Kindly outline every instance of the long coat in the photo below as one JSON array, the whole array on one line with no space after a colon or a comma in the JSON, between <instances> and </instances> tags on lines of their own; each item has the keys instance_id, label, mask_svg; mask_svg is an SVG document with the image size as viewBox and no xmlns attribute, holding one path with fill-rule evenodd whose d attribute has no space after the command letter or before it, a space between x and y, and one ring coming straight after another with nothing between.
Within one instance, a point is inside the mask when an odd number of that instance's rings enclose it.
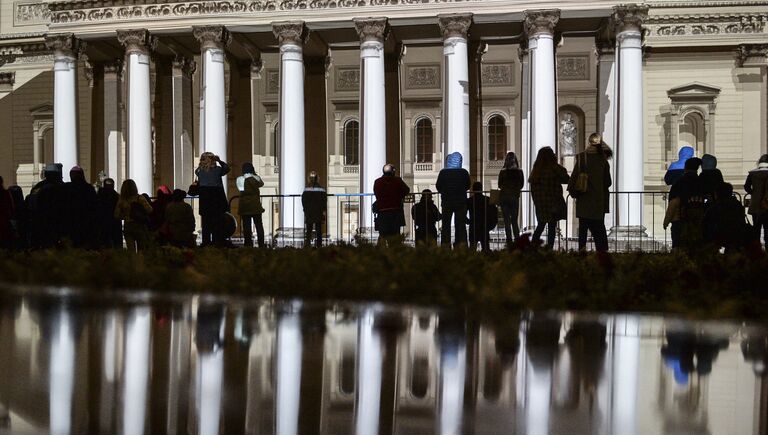
<instances>
[{"instance_id":1,"label":"long coat","mask_svg":"<svg viewBox=\"0 0 768 435\"><path fill-rule=\"evenodd\" d=\"M536 179L529 179L531 189L531 193L536 211L536 217L539 222L550 222L564 218L565 210L562 184L568 183L569 179L567 171L564 167L558 165L540 174Z\"/></svg>"},{"instance_id":2,"label":"long coat","mask_svg":"<svg viewBox=\"0 0 768 435\"><path fill-rule=\"evenodd\" d=\"M242 216L253 216L261 214L265 211L262 205L260 194L260 189L264 184L261 178L257 176L245 178L243 191L240 195L239 206L239 214Z\"/></svg>"},{"instance_id":3,"label":"long coat","mask_svg":"<svg viewBox=\"0 0 768 435\"><path fill-rule=\"evenodd\" d=\"M587 150L577 154L575 163L569 184L569 191L576 199L576 214L578 218L591 219L603 219L605 214L609 212L610 198L609 189L612 184L609 164L603 153L599 149L589 146ZM575 192L574 187L577 179L582 171L588 175L587 192Z\"/></svg>"}]
</instances>

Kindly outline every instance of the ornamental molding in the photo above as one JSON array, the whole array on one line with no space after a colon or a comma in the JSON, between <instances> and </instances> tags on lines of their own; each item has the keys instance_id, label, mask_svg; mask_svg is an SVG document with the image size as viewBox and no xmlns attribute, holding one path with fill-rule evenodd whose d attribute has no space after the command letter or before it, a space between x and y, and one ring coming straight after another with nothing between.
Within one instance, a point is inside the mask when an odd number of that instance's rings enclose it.
<instances>
[{"instance_id":1,"label":"ornamental molding","mask_svg":"<svg viewBox=\"0 0 768 435\"><path fill-rule=\"evenodd\" d=\"M388 19L384 17L371 17L369 18L357 18L353 19L355 27L361 42L362 43L371 41L376 42L382 42L387 38L389 30Z\"/></svg>"},{"instance_id":2,"label":"ornamental molding","mask_svg":"<svg viewBox=\"0 0 768 435\"><path fill-rule=\"evenodd\" d=\"M482 86L495 87L509 86L514 85L514 65L511 63L483 63L481 70L481 80Z\"/></svg>"},{"instance_id":3,"label":"ornamental molding","mask_svg":"<svg viewBox=\"0 0 768 435\"><path fill-rule=\"evenodd\" d=\"M406 65L406 89L436 89L440 88L440 64L430 64L428 65Z\"/></svg>"},{"instance_id":4,"label":"ornamental molding","mask_svg":"<svg viewBox=\"0 0 768 435\"><path fill-rule=\"evenodd\" d=\"M360 81L360 71L358 67L338 67L335 71L335 91L359 91Z\"/></svg>"},{"instance_id":5,"label":"ornamental molding","mask_svg":"<svg viewBox=\"0 0 768 435\"><path fill-rule=\"evenodd\" d=\"M147 29L120 29L116 31L118 40L125 48L127 54L139 53L140 54L148 54L156 49L157 42L157 38L153 37Z\"/></svg>"},{"instance_id":6,"label":"ornamental molding","mask_svg":"<svg viewBox=\"0 0 768 435\"><path fill-rule=\"evenodd\" d=\"M266 78L265 83L265 94L278 94L279 90L280 78L279 69L267 69L265 74Z\"/></svg>"},{"instance_id":7,"label":"ornamental molding","mask_svg":"<svg viewBox=\"0 0 768 435\"><path fill-rule=\"evenodd\" d=\"M650 37L708 36L723 35L739 35L762 34L766 33L766 25L768 21L768 14L746 13L723 13L703 15L694 14L688 15L667 15L653 16L648 19L645 26Z\"/></svg>"},{"instance_id":8,"label":"ornamental molding","mask_svg":"<svg viewBox=\"0 0 768 435\"><path fill-rule=\"evenodd\" d=\"M648 6L654 9L693 8L698 7L731 7L754 6L765 6L765 0L743 0L739 1L727 0L716 0L712 1L708 0L692 0L690 1L686 1L670 2L666 1L660 2L647 2Z\"/></svg>"},{"instance_id":9,"label":"ornamental molding","mask_svg":"<svg viewBox=\"0 0 768 435\"><path fill-rule=\"evenodd\" d=\"M83 45L72 33L67 33L63 34L59 34L47 35L45 38L45 44L48 49L70 57L75 57Z\"/></svg>"},{"instance_id":10,"label":"ornamental molding","mask_svg":"<svg viewBox=\"0 0 768 435\"><path fill-rule=\"evenodd\" d=\"M451 38L460 38L467 39L468 33L473 21L473 14L469 13L463 14L442 14L438 15L438 23L444 40Z\"/></svg>"},{"instance_id":11,"label":"ornamental molding","mask_svg":"<svg viewBox=\"0 0 768 435\"><path fill-rule=\"evenodd\" d=\"M563 81L585 81L590 79L590 54L584 54L582 55L562 55L557 57L557 79Z\"/></svg>"},{"instance_id":12,"label":"ornamental molding","mask_svg":"<svg viewBox=\"0 0 768 435\"><path fill-rule=\"evenodd\" d=\"M738 46L736 57L738 67L752 66L748 64L753 64L753 59L755 65L763 66L768 64L768 44L742 44Z\"/></svg>"},{"instance_id":13,"label":"ornamental molding","mask_svg":"<svg viewBox=\"0 0 768 435\"><path fill-rule=\"evenodd\" d=\"M529 37L542 33L549 34L554 34L554 30L558 23L560 18L560 9L551 9L549 10L540 10L526 11L523 26L524 26L525 34Z\"/></svg>"},{"instance_id":14,"label":"ornamental molding","mask_svg":"<svg viewBox=\"0 0 768 435\"><path fill-rule=\"evenodd\" d=\"M276 22L272 24L273 32L276 39L278 39L279 45L288 44L302 46L308 36L308 32L304 23L304 21L284 21L282 22Z\"/></svg>"},{"instance_id":15,"label":"ornamental molding","mask_svg":"<svg viewBox=\"0 0 768 435\"><path fill-rule=\"evenodd\" d=\"M0 72L0 86L13 86L15 83L15 72Z\"/></svg>"},{"instance_id":16,"label":"ornamental molding","mask_svg":"<svg viewBox=\"0 0 768 435\"><path fill-rule=\"evenodd\" d=\"M211 26L193 26L192 31L193 35L197 39L201 46L201 50L204 51L209 49L218 50L223 50L232 42L232 36L225 26L219 26L213 25Z\"/></svg>"},{"instance_id":17,"label":"ornamental molding","mask_svg":"<svg viewBox=\"0 0 768 435\"><path fill-rule=\"evenodd\" d=\"M643 24L648 18L649 6L642 4L627 4L627 5L614 6L612 18L615 25L615 33L617 34L628 31L640 32L642 30Z\"/></svg>"},{"instance_id":18,"label":"ornamental molding","mask_svg":"<svg viewBox=\"0 0 768 435\"><path fill-rule=\"evenodd\" d=\"M38 25L43 25L50 22L51 14L47 3L38 1L36 2L19 1L14 3L13 18L13 23L15 27Z\"/></svg>"}]
</instances>

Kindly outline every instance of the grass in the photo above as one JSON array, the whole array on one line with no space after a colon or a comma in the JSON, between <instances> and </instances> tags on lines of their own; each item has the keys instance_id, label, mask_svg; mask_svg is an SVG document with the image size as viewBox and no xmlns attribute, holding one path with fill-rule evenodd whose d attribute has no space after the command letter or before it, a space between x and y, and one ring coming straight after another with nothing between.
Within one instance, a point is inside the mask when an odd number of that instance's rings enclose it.
<instances>
[{"instance_id":1,"label":"grass","mask_svg":"<svg viewBox=\"0 0 768 435\"><path fill-rule=\"evenodd\" d=\"M682 253L661 254L633 253L609 255L562 253L531 249L485 254L463 250L452 251L429 247L384 249L371 246L353 247L340 246L306 250L212 249L184 250L160 248L138 254L119 251L56 250L23 252L0 251L0 283L69 286L98 291L102 289L151 289L157 291L205 292L314 299L370 300L443 306L499 316L519 309L656 312L671 313L693 318L768 318L768 258L761 253L727 255L709 253L693 256Z\"/></svg>"}]
</instances>

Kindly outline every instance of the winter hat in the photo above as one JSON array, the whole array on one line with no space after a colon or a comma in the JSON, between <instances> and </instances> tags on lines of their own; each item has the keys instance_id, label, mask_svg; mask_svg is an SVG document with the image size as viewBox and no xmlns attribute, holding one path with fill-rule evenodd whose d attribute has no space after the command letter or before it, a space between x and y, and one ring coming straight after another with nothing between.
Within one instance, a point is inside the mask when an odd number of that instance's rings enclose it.
<instances>
[{"instance_id":1,"label":"winter hat","mask_svg":"<svg viewBox=\"0 0 768 435\"><path fill-rule=\"evenodd\" d=\"M463 159L461 153L457 152L449 154L446 159L446 169L457 169L462 167Z\"/></svg>"},{"instance_id":2,"label":"winter hat","mask_svg":"<svg viewBox=\"0 0 768 435\"><path fill-rule=\"evenodd\" d=\"M242 173L245 174L255 174L255 169L252 163L250 162L246 162L242 164Z\"/></svg>"},{"instance_id":3,"label":"winter hat","mask_svg":"<svg viewBox=\"0 0 768 435\"><path fill-rule=\"evenodd\" d=\"M717 160L715 156L708 154L704 154L701 159L702 163L702 169L705 170L709 170L716 169L717 165Z\"/></svg>"},{"instance_id":4,"label":"winter hat","mask_svg":"<svg viewBox=\"0 0 768 435\"><path fill-rule=\"evenodd\" d=\"M698 158L694 157L689 158L691 159L686 160L684 167L685 170L692 171L698 171L699 167L701 166L702 160Z\"/></svg>"}]
</instances>

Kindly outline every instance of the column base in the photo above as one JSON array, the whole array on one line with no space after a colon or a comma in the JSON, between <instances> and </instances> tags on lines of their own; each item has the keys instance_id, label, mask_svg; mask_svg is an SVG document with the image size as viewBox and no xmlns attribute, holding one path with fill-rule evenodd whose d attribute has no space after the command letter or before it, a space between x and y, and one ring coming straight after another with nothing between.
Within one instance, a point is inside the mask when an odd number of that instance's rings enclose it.
<instances>
[{"instance_id":1,"label":"column base","mask_svg":"<svg viewBox=\"0 0 768 435\"><path fill-rule=\"evenodd\" d=\"M354 243L357 245L374 244L378 244L379 234L373 227L359 227L356 232L354 239Z\"/></svg>"},{"instance_id":2,"label":"column base","mask_svg":"<svg viewBox=\"0 0 768 435\"><path fill-rule=\"evenodd\" d=\"M293 247L300 248L304 246L305 240L305 229L302 227L282 227L277 229L273 236L273 247Z\"/></svg>"},{"instance_id":3,"label":"column base","mask_svg":"<svg viewBox=\"0 0 768 435\"><path fill-rule=\"evenodd\" d=\"M609 250L614 251L641 251L650 252L664 249L664 243L656 240L648 235L646 227L639 225L618 225L611 228L608 233Z\"/></svg>"}]
</instances>

